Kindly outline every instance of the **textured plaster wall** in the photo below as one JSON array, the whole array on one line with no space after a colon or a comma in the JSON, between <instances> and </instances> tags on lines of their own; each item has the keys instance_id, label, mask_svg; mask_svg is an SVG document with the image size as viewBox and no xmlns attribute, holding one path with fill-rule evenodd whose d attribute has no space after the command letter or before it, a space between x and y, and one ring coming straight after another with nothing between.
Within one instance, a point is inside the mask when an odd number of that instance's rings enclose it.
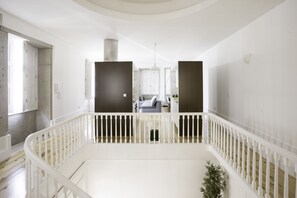
<instances>
[{"instance_id":1,"label":"textured plaster wall","mask_svg":"<svg viewBox=\"0 0 297 198\"><path fill-rule=\"evenodd\" d=\"M52 114L51 110L52 104L52 71L52 49L39 49L38 52L38 108L36 116L36 127L37 131L45 128L50 126L50 121L52 118Z\"/></svg>"},{"instance_id":2,"label":"textured plaster wall","mask_svg":"<svg viewBox=\"0 0 297 198\"><path fill-rule=\"evenodd\" d=\"M32 133L36 132L36 111L31 111L27 112L13 115L10 115L8 118L9 125L8 126L8 133L12 135L11 136L12 145L14 145L16 144L24 141L26 137Z\"/></svg>"},{"instance_id":3,"label":"textured plaster wall","mask_svg":"<svg viewBox=\"0 0 297 198\"><path fill-rule=\"evenodd\" d=\"M8 93L7 74L7 68L8 64L7 55L7 51L8 37L7 33L0 30L0 137L7 134L8 124Z\"/></svg>"}]
</instances>

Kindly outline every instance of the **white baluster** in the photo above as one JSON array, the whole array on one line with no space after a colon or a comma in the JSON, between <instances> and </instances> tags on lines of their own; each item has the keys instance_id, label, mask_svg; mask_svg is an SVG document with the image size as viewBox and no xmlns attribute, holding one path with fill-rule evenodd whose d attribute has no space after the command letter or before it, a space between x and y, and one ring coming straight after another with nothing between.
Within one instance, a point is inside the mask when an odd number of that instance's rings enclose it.
<instances>
[{"instance_id":1,"label":"white baluster","mask_svg":"<svg viewBox=\"0 0 297 198\"><path fill-rule=\"evenodd\" d=\"M54 153L53 143L54 137L53 132L51 132L50 135L50 163L54 168L54 157L53 153Z\"/></svg>"},{"instance_id":2,"label":"white baluster","mask_svg":"<svg viewBox=\"0 0 297 198\"><path fill-rule=\"evenodd\" d=\"M233 158L233 148L232 150L233 146L232 148L233 144L233 143L232 139L233 141L232 130L233 129L229 128L229 143L230 141L229 146L230 144L229 149L229 164L233 165L232 164Z\"/></svg>"},{"instance_id":3,"label":"white baluster","mask_svg":"<svg viewBox=\"0 0 297 198\"><path fill-rule=\"evenodd\" d=\"M296 178L295 183L295 198L297 198L297 164L295 161L295 168L294 166L295 170L295 180Z\"/></svg>"},{"instance_id":4,"label":"white baluster","mask_svg":"<svg viewBox=\"0 0 297 198\"><path fill-rule=\"evenodd\" d=\"M237 148L237 171L240 175L240 153L241 155L240 149L240 145L241 137L239 133L237 133L237 143L238 141Z\"/></svg>"},{"instance_id":5,"label":"white baluster","mask_svg":"<svg viewBox=\"0 0 297 198\"><path fill-rule=\"evenodd\" d=\"M173 121L171 121L172 125L172 143L175 143L175 125ZM173 118L174 120L174 116L173 114Z\"/></svg>"},{"instance_id":6,"label":"white baluster","mask_svg":"<svg viewBox=\"0 0 297 198\"><path fill-rule=\"evenodd\" d=\"M219 123L219 139L220 137L219 142L220 146L219 144L220 153L223 157L223 151L224 153L223 148L223 138L224 140L223 135L223 127L222 123Z\"/></svg>"},{"instance_id":7,"label":"white baluster","mask_svg":"<svg viewBox=\"0 0 297 198\"><path fill-rule=\"evenodd\" d=\"M171 134L170 125L171 127L170 123L171 125L171 116L169 113L167 117L166 127L167 129L166 128L167 134L167 136L166 143L170 143L171 141L171 136L170 138Z\"/></svg>"},{"instance_id":8,"label":"white baluster","mask_svg":"<svg viewBox=\"0 0 297 198\"><path fill-rule=\"evenodd\" d=\"M274 198L278 198L278 182L279 174L278 176L279 162L279 155L276 153L274 153L274 162L275 166L274 175Z\"/></svg>"},{"instance_id":9,"label":"white baluster","mask_svg":"<svg viewBox=\"0 0 297 198\"><path fill-rule=\"evenodd\" d=\"M241 171L241 175L244 180L245 178L245 157L246 159L245 150L245 138L243 134L242 137L242 160Z\"/></svg>"},{"instance_id":10,"label":"white baluster","mask_svg":"<svg viewBox=\"0 0 297 198\"><path fill-rule=\"evenodd\" d=\"M100 115L101 129L100 134L101 138L101 142L102 144L104 140L103 139L103 135L104 137L103 133L104 135L103 126L103 117L104 116Z\"/></svg>"},{"instance_id":11,"label":"white baluster","mask_svg":"<svg viewBox=\"0 0 297 198\"><path fill-rule=\"evenodd\" d=\"M156 135L156 116L154 113L153 119L154 117L153 122L153 127L154 125L153 130L153 139L154 145L156 143L155 139Z\"/></svg>"},{"instance_id":12,"label":"white baluster","mask_svg":"<svg viewBox=\"0 0 297 198\"><path fill-rule=\"evenodd\" d=\"M215 135L214 148L216 148L218 151L218 146L219 132L219 126L217 125L219 125L217 121L215 123Z\"/></svg>"},{"instance_id":13,"label":"white baluster","mask_svg":"<svg viewBox=\"0 0 297 198\"><path fill-rule=\"evenodd\" d=\"M113 138L113 129L112 125L113 121L113 117L114 116L110 115L110 133L109 142L112 143L113 143L112 136Z\"/></svg>"},{"instance_id":14,"label":"white baluster","mask_svg":"<svg viewBox=\"0 0 297 198\"><path fill-rule=\"evenodd\" d=\"M99 131L98 127L99 127L98 115L95 115L96 125L96 141L98 144L99 140Z\"/></svg>"},{"instance_id":15,"label":"white baluster","mask_svg":"<svg viewBox=\"0 0 297 198\"><path fill-rule=\"evenodd\" d=\"M246 166L247 171L246 180L249 185L250 181L250 139L248 138L246 139L247 147L247 168Z\"/></svg>"},{"instance_id":16,"label":"white baluster","mask_svg":"<svg viewBox=\"0 0 297 198\"><path fill-rule=\"evenodd\" d=\"M266 148L266 153L267 157L266 162L266 192L265 197L267 198L271 197L269 196L270 188L270 152L268 148Z\"/></svg>"},{"instance_id":17,"label":"white baluster","mask_svg":"<svg viewBox=\"0 0 297 198\"><path fill-rule=\"evenodd\" d=\"M289 163L288 159L285 158L284 161L284 165L285 169L284 174L284 198L288 198L288 194L289 190L288 185L289 173L288 166L289 168Z\"/></svg>"},{"instance_id":18,"label":"white baluster","mask_svg":"<svg viewBox=\"0 0 297 198\"><path fill-rule=\"evenodd\" d=\"M259 196L263 197L261 196L263 196L262 180L263 170L262 163L263 159L262 152L262 146L263 145L259 144L259 171L258 186L258 192Z\"/></svg>"},{"instance_id":19,"label":"white baluster","mask_svg":"<svg viewBox=\"0 0 297 198\"><path fill-rule=\"evenodd\" d=\"M236 163L236 157L237 159L236 150L237 150L236 147L236 134L237 136L235 129L233 132L233 144L234 142L233 150L234 148L233 155L234 159L233 160L233 168L236 169L237 168Z\"/></svg>"},{"instance_id":20,"label":"white baluster","mask_svg":"<svg viewBox=\"0 0 297 198\"><path fill-rule=\"evenodd\" d=\"M182 143L184 143L184 139L185 127L185 123L184 114L182 117L182 127L183 125L182 132Z\"/></svg>"},{"instance_id":21,"label":"white baluster","mask_svg":"<svg viewBox=\"0 0 297 198\"><path fill-rule=\"evenodd\" d=\"M48 165L48 134L46 134L48 133L44 134L44 142L45 146L44 150L45 156L45 161Z\"/></svg>"},{"instance_id":22,"label":"white baluster","mask_svg":"<svg viewBox=\"0 0 297 198\"><path fill-rule=\"evenodd\" d=\"M201 126L202 132L201 131L202 138L201 143L207 143L207 131L208 131L206 127L209 125L206 125L207 121L207 117L206 116L202 114L201 117L202 123L201 121L202 125L202 128ZM197 120L198 124L199 126L199 120ZM199 118L199 115L198 116Z\"/></svg>"},{"instance_id":23,"label":"white baluster","mask_svg":"<svg viewBox=\"0 0 297 198\"><path fill-rule=\"evenodd\" d=\"M130 115L129 118L130 119L129 122L129 142L132 143L132 123L131 125L132 121L132 115Z\"/></svg>"},{"instance_id":24,"label":"white baluster","mask_svg":"<svg viewBox=\"0 0 297 198\"><path fill-rule=\"evenodd\" d=\"M125 129L125 143L127 143L127 135L128 131L127 126L127 115L125 115L124 117L125 123L124 121L125 127L124 131Z\"/></svg>"},{"instance_id":25,"label":"white baluster","mask_svg":"<svg viewBox=\"0 0 297 198\"><path fill-rule=\"evenodd\" d=\"M190 129L189 121L190 117L188 114L187 119L187 143L189 143Z\"/></svg>"},{"instance_id":26,"label":"white baluster","mask_svg":"<svg viewBox=\"0 0 297 198\"><path fill-rule=\"evenodd\" d=\"M108 143L108 116L105 116L106 120L105 118L105 143Z\"/></svg>"},{"instance_id":27,"label":"white baluster","mask_svg":"<svg viewBox=\"0 0 297 198\"><path fill-rule=\"evenodd\" d=\"M123 119L122 121L122 115L120 115L120 143L122 143L122 123Z\"/></svg>"},{"instance_id":28,"label":"white baluster","mask_svg":"<svg viewBox=\"0 0 297 198\"><path fill-rule=\"evenodd\" d=\"M256 189L256 156L257 146L255 141L253 139L253 155L252 170L252 188L255 189Z\"/></svg>"},{"instance_id":29,"label":"white baluster","mask_svg":"<svg viewBox=\"0 0 297 198\"><path fill-rule=\"evenodd\" d=\"M117 137L118 130L117 127L117 119L118 115L116 113L113 117L114 121L113 129L111 133L112 138L114 139L114 143L117 143L118 142Z\"/></svg>"},{"instance_id":30,"label":"white baluster","mask_svg":"<svg viewBox=\"0 0 297 198\"><path fill-rule=\"evenodd\" d=\"M197 117L197 119L198 117L197 122L199 122L199 115L195 116L193 113L192 120L192 143L195 143L195 132L194 127L195 117ZM197 140L197 137L196 138ZM198 141L197 142L198 144Z\"/></svg>"},{"instance_id":31,"label":"white baluster","mask_svg":"<svg viewBox=\"0 0 297 198\"><path fill-rule=\"evenodd\" d=\"M197 138L196 136L197 140L197 143L199 143L199 127L200 117L201 116L197 115ZM203 119L203 117L200 118ZM213 123L213 122L212 121L212 123Z\"/></svg>"},{"instance_id":32,"label":"white baluster","mask_svg":"<svg viewBox=\"0 0 297 198\"><path fill-rule=\"evenodd\" d=\"M227 139L226 128L224 124L223 127L223 139L224 137L223 144L223 156L226 160L227 156L227 148L226 150L227 144Z\"/></svg>"}]
</instances>

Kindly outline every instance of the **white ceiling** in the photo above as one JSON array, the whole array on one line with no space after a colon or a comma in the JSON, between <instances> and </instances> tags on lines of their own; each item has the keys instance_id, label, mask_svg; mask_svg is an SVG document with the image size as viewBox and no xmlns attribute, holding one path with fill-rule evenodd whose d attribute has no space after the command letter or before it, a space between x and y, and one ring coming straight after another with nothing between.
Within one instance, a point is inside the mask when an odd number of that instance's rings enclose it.
<instances>
[{"instance_id":1,"label":"white ceiling","mask_svg":"<svg viewBox=\"0 0 297 198\"><path fill-rule=\"evenodd\" d=\"M153 65L154 43L158 43L157 48L157 64L160 66L176 66L178 60L194 60L202 53L240 29L284 0L181 0L90 0L4 0L0 0L0 8L7 12L16 16L64 40L80 47L88 50L88 58L92 60L103 60L103 40L106 38L114 38L119 40L119 60L131 60L135 62L137 67L145 67ZM93 2L110 2L113 1L119 1L133 5L137 3L137 6L158 5L174 2L175 11L166 10L157 14L151 14L129 13L119 10L117 4L115 6L117 10L107 9ZM197 2L190 7L184 6L183 2Z\"/></svg>"}]
</instances>

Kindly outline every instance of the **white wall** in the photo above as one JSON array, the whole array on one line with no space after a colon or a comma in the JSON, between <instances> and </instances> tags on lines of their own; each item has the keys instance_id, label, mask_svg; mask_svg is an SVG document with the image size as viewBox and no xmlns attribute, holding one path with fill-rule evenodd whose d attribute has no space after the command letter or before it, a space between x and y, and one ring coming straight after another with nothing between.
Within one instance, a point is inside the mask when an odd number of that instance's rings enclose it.
<instances>
[{"instance_id":1,"label":"white wall","mask_svg":"<svg viewBox=\"0 0 297 198\"><path fill-rule=\"evenodd\" d=\"M84 75L85 61L86 55L79 47L69 43L64 42L62 38L58 38L39 29L25 22L6 13L1 11L3 15L3 20L2 24L3 26L25 35L31 37L49 44L53 46L53 84L58 84L60 89L59 90L59 94L53 94L53 115L54 121L61 121L66 118L70 117L83 110L84 108Z\"/></svg>"},{"instance_id":2,"label":"white wall","mask_svg":"<svg viewBox=\"0 0 297 198\"><path fill-rule=\"evenodd\" d=\"M297 25L296 21L297 17L297 0L287 0L239 31L206 52L200 58L208 69L209 103L208 106L209 110L217 113L239 124L248 128L252 131L297 153L296 143L297 137L297 122L296 118L297 104ZM249 64L245 62L244 58L248 54L252 54Z\"/></svg>"}]
</instances>

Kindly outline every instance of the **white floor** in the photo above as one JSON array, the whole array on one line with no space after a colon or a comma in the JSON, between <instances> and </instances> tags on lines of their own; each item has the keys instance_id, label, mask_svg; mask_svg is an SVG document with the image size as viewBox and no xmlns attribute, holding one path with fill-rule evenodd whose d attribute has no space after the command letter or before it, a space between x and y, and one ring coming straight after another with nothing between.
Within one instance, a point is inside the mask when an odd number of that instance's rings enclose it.
<instances>
[{"instance_id":1,"label":"white floor","mask_svg":"<svg viewBox=\"0 0 297 198\"><path fill-rule=\"evenodd\" d=\"M205 160L87 160L74 176L73 179L76 183L93 197L98 198L150 198L197 198L202 197L200 190L205 170Z\"/></svg>"}]
</instances>

